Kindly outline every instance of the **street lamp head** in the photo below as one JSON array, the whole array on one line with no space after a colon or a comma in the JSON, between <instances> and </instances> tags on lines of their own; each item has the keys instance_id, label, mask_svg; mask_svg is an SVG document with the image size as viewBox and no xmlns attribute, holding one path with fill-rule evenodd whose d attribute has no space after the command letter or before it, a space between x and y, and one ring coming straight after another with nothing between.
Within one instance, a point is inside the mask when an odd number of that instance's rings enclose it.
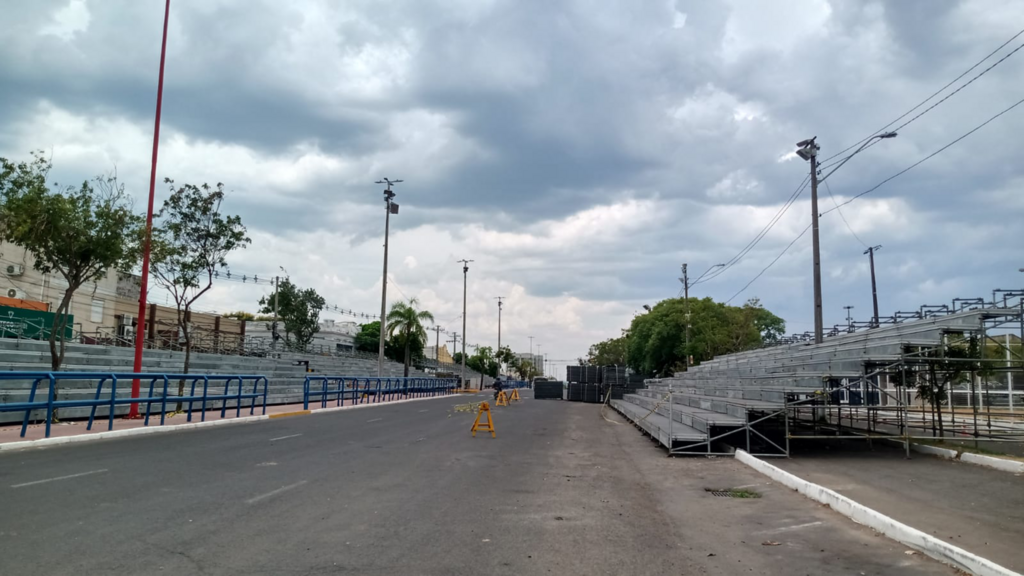
<instances>
[{"instance_id":1,"label":"street lamp head","mask_svg":"<svg viewBox=\"0 0 1024 576\"><path fill-rule=\"evenodd\" d=\"M876 136L881 139L886 139L893 138L897 136L897 132L887 132Z\"/></svg>"},{"instance_id":2,"label":"street lamp head","mask_svg":"<svg viewBox=\"0 0 1024 576\"><path fill-rule=\"evenodd\" d=\"M652 310L650 306L646 304L645 303L642 307L647 311L649 312Z\"/></svg>"},{"instance_id":3,"label":"street lamp head","mask_svg":"<svg viewBox=\"0 0 1024 576\"><path fill-rule=\"evenodd\" d=\"M809 139L805 139L795 144L799 148L803 148L808 146L814 143L816 139L816 136Z\"/></svg>"}]
</instances>

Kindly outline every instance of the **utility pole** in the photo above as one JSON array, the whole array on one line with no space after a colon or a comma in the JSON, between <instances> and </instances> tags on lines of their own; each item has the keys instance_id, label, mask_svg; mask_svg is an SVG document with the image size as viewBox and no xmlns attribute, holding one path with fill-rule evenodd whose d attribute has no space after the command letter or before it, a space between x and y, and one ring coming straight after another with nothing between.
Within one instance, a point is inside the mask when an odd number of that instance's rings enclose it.
<instances>
[{"instance_id":1,"label":"utility pole","mask_svg":"<svg viewBox=\"0 0 1024 576\"><path fill-rule=\"evenodd\" d=\"M843 306L847 313L848 331L853 332L852 320L851 311L854 307L853 305Z\"/></svg>"},{"instance_id":2,"label":"utility pole","mask_svg":"<svg viewBox=\"0 0 1024 576\"><path fill-rule=\"evenodd\" d=\"M463 321L462 350L462 378L464 387L466 387L465 375L466 363L466 313L467 291L468 263L473 262L473 260L462 259L458 261L463 263L464 281L463 315L462 316Z\"/></svg>"},{"instance_id":3,"label":"utility pole","mask_svg":"<svg viewBox=\"0 0 1024 576\"><path fill-rule=\"evenodd\" d=\"M384 357L386 326L386 302L387 280L389 222L391 214L398 214L399 205L393 202L395 194L391 189L393 185L404 181L402 180L392 180L384 178L374 183L388 185L383 193L386 206L386 213L383 268L382 285L382 293L380 327L378 362L378 378L383 376Z\"/></svg>"},{"instance_id":4,"label":"utility pole","mask_svg":"<svg viewBox=\"0 0 1024 576\"><path fill-rule=\"evenodd\" d=\"M800 149L796 152L803 160L810 160L812 231L814 307L815 344L821 344L823 340L823 320L820 263L819 220L817 192L818 185L817 162L817 154L820 148L815 142L816 136L795 144Z\"/></svg>"},{"instance_id":5,"label":"utility pole","mask_svg":"<svg viewBox=\"0 0 1024 576\"><path fill-rule=\"evenodd\" d=\"M877 293L874 260L874 253L883 247L879 245L876 246L870 247L863 253L869 255L871 278L873 309L874 314L873 316L872 327L879 327L879 317Z\"/></svg>"},{"instance_id":6,"label":"utility pole","mask_svg":"<svg viewBox=\"0 0 1024 576\"><path fill-rule=\"evenodd\" d=\"M685 321L685 345L686 365L688 370L691 365L689 347L690 327L691 323L690 318L690 312L688 292L689 285L688 276L688 267L687 263L682 263L682 272L683 276L681 280L684 286Z\"/></svg>"},{"instance_id":7,"label":"utility pole","mask_svg":"<svg viewBox=\"0 0 1024 576\"><path fill-rule=\"evenodd\" d=\"M439 337L442 327L438 325L434 327L436 332L435 349L435 362L439 364Z\"/></svg>"},{"instance_id":8,"label":"utility pole","mask_svg":"<svg viewBox=\"0 0 1024 576\"><path fill-rule=\"evenodd\" d=\"M541 350L542 345L541 344L537 344L538 351L538 355L539 355L541 359L540 376L545 376L544 357L542 353Z\"/></svg>"},{"instance_id":9,"label":"utility pole","mask_svg":"<svg viewBox=\"0 0 1024 576\"><path fill-rule=\"evenodd\" d=\"M498 302L498 345L497 350L500 354L501 348L501 320L503 301L506 297L500 296L495 298Z\"/></svg>"},{"instance_id":10,"label":"utility pole","mask_svg":"<svg viewBox=\"0 0 1024 576\"><path fill-rule=\"evenodd\" d=\"M272 350L276 352L276 344L278 337L278 305L279 283L279 276L275 276L274 283L274 318L272 326L272 332L271 336L272 340Z\"/></svg>"}]
</instances>

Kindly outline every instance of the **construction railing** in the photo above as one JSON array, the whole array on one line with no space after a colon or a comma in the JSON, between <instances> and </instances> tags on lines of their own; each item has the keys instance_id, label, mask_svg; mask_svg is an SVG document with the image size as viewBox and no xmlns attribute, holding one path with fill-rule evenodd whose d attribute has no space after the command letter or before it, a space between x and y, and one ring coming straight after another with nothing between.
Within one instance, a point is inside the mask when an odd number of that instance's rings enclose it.
<instances>
[{"instance_id":1,"label":"construction railing","mask_svg":"<svg viewBox=\"0 0 1024 576\"><path fill-rule=\"evenodd\" d=\"M309 410L310 402L319 403L321 408L326 408L331 401L336 406L343 406L346 399L353 405L382 402L399 399L435 396L453 394L458 388L458 380L446 378L393 378L325 376L306 376L304 383L303 401L304 409Z\"/></svg>"},{"instance_id":2,"label":"construction railing","mask_svg":"<svg viewBox=\"0 0 1024 576\"><path fill-rule=\"evenodd\" d=\"M91 408L87 429L91 430L98 408L108 407L108 430L112 430L117 405L146 404L144 425L148 426L154 403L159 405L160 425L164 424L168 403L180 404L183 411L187 411L187 421L191 422L193 409L201 410L201 420L205 421L207 405L221 401L221 418L225 417L229 402L234 402L235 417L240 416L244 401L248 401L249 414L253 415L258 402L262 405L262 414L266 413L268 379L261 375L225 375L144 373L27 372L0 372L0 381L18 381L31 382L27 401L0 404L0 412L25 412L20 437L24 437L33 411L45 410L46 437L50 436L53 417L61 408L84 407ZM95 380L96 388L93 397L61 400L57 399L60 381ZM123 390L130 390L132 381L139 379L143 390L148 389L146 395L138 398L117 397L118 385ZM36 400L38 390L44 382L46 386L46 400ZM172 384L179 387L183 382L188 394L175 394L177 388L171 390Z\"/></svg>"}]
</instances>

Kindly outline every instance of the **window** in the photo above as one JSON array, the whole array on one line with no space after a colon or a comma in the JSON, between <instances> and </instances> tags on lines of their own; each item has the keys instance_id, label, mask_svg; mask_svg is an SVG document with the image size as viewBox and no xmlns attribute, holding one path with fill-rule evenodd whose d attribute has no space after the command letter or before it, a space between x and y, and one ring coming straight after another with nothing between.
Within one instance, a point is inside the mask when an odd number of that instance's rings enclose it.
<instances>
[{"instance_id":1,"label":"window","mask_svg":"<svg viewBox=\"0 0 1024 576\"><path fill-rule=\"evenodd\" d=\"M104 300L92 300L91 315L90 320L94 323L101 323L103 318Z\"/></svg>"}]
</instances>

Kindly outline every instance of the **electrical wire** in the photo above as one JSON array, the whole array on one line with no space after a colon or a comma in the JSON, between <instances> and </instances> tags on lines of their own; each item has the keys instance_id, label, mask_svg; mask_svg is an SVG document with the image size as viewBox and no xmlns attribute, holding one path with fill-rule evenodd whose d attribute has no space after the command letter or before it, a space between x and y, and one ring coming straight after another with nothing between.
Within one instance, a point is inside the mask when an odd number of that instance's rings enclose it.
<instances>
[{"instance_id":1,"label":"electrical wire","mask_svg":"<svg viewBox=\"0 0 1024 576\"><path fill-rule=\"evenodd\" d=\"M873 133L828 158L820 161L821 167L825 168L824 164L852 149L860 145L877 134L882 132L909 115L968 74L1024 33L1023 28L997 48L938 90L912 108ZM946 100L951 96L965 87L982 75L986 73L1021 48L1019 47L1004 57L949 95L899 127L904 127Z\"/></svg>"},{"instance_id":2,"label":"electrical wire","mask_svg":"<svg viewBox=\"0 0 1024 576\"><path fill-rule=\"evenodd\" d=\"M803 231L786 246L786 248L751 280L742 288L724 303L728 304L757 280L783 256L812 226L810 223Z\"/></svg>"},{"instance_id":3,"label":"electrical wire","mask_svg":"<svg viewBox=\"0 0 1024 576\"><path fill-rule=\"evenodd\" d=\"M700 280L690 285L693 286L709 281L719 276L736 264L760 242L770 230L774 227L807 187L810 180L810 175L808 174L787 200L786 202L769 222L739 253L726 262L724 266Z\"/></svg>"},{"instance_id":4,"label":"electrical wire","mask_svg":"<svg viewBox=\"0 0 1024 576\"><path fill-rule=\"evenodd\" d=\"M835 207L820 214L821 218L833 211L840 211L841 207L849 204L859 198L876 190L885 184L939 154L952 146L1023 103L1024 99L1021 99L977 126L920 160L887 178L877 184L841 203L837 203ZM728 304L747 288L777 262L812 226L808 225L781 253L749 282L726 302Z\"/></svg>"},{"instance_id":5,"label":"electrical wire","mask_svg":"<svg viewBox=\"0 0 1024 576\"><path fill-rule=\"evenodd\" d=\"M892 180L902 175L944 151L1023 103L1024 99L1021 99L988 119L984 122L916 162L883 180L877 184L826 211L820 214L823 216L835 210L839 210L841 206L847 205L861 197L873 192Z\"/></svg>"},{"instance_id":6,"label":"electrical wire","mask_svg":"<svg viewBox=\"0 0 1024 576\"><path fill-rule=\"evenodd\" d=\"M844 223L853 236L866 248L870 247L858 236L849 223L843 214L841 210L838 209L839 205L831 191L827 181L825 181L826 189L830 197L835 205L838 212Z\"/></svg>"}]
</instances>

